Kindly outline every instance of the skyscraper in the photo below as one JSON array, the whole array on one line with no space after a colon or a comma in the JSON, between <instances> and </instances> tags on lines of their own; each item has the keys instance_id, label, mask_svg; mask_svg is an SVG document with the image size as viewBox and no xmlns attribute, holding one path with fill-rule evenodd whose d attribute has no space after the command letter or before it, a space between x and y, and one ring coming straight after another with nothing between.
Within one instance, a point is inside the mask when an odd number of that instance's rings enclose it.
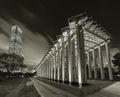
<instances>
[{"instance_id":1,"label":"skyscraper","mask_svg":"<svg viewBox=\"0 0 120 97\"><path fill-rule=\"evenodd\" d=\"M15 26L12 26L11 32L10 43L9 49L9 53L15 53L13 54L21 55L22 45L22 31L17 25L13 25Z\"/></svg>"}]
</instances>

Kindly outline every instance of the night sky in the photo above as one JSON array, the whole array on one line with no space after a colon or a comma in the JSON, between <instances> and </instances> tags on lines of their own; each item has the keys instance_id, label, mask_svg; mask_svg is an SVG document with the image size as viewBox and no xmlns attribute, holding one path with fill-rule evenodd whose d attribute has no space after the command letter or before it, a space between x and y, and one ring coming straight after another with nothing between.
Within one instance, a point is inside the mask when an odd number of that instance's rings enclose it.
<instances>
[{"instance_id":1,"label":"night sky","mask_svg":"<svg viewBox=\"0 0 120 97\"><path fill-rule=\"evenodd\" d=\"M88 16L93 18L97 23L102 25L111 35L112 33L112 47L111 52L115 52L119 51L120 47L120 24L119 26L120 18L120 5L119 0L68 0L0 0L0 48L3 49L7 50L9 46L9 40L11 28L12 25L16 24L20 26L20 27L23 31L23 53L25 57L25 63L28 64L37 64L42 58L49 49L50 47L56 39L57 35L61 34L61 28L62 28L68 25L68 23L67 19L72 16L85 12L87 12ZM117 2L114 1L119 1Z\"/></svg>"}]
</instances>

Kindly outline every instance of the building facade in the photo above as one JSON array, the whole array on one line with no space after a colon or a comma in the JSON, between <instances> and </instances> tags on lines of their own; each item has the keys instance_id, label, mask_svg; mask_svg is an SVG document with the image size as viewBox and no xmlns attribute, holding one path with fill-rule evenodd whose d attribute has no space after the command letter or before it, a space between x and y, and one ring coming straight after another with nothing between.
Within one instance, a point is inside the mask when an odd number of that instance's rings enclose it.
<instances>
[{"instance_id":1,"label":"building facade","mask_svg":"<svg viewBox=\"0 0 120 97\"><path fill-rule=\"evenodd\" d=\"M10 40L9 53L13 53L19 55L21 55L22 45L22 31L17 25L13 25L15 26L12 26L11 33Z\"/></svg>"}]
</instances>

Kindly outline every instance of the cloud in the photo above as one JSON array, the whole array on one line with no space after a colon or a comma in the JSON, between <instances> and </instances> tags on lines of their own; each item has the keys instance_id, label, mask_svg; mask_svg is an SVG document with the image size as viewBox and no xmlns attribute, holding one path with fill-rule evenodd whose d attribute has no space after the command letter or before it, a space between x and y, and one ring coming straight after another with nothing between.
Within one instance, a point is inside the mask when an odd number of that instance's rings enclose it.
<instances>
[{"instance_id":1,"label":"cloud","mask_svg":"<svg viewBox=\"0 0 120 97\"><path fill-rule=\"evenodd\" d=\"M4 19L2 18L0 18L0 30L1 32L0 33L2 33L6 36L9 37L11 30L10 32L11 26L11 24Z\"/></svg>"},{"instance_id":2,"label":"cloud","mask_svg":"<svg viewBox=\"0 0 120 97\"><path fill-rule=\"evenodd\" d=\"M4 49L8 49L9 47L9 37L8 37L10 34L12 25L15 24L16 24L22 29L23 33L23 49L22 49L24 57L25 57L25 64L35 65L39 63L42 58L46 53L49 49L49 44L46 38L39 33L36 32L36 33L27 28L23 23L18 20L15 19L11 17L8 18L9 22L5 21L7 20L1 19L0 20L0 34L1 32L0 37L0 48Z\"/></svg>"}]
</instances>

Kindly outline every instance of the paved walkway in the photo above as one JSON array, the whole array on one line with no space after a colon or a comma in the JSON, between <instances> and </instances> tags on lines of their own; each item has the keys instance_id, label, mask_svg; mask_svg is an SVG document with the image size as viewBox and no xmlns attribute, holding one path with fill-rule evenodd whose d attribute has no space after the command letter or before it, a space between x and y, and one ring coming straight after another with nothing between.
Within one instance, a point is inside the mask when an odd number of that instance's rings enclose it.
<instances>
[{"instance_id":1,"label":"paved walkway","mask_svg":"<svg viewBox=\"0 0 120 97\"><path fill-rule=\"evenodd\" d=\"M32 81L39 94L42 96L40 97L77 97L73 95L60 89L54 87L48 84L42 82L36 79L32 78L31 79Z\"/></svg>"},{"instance_id":2,"label":"paved walkway","mask_svg":"<svg viewBox=\"0 0 120 97\"><path fill-rule=\"evenodd\" d=\"M24 84L24 79L22 78L10 78L12 79L7 79L3 81L0 81L0 97L16 97L18 96L14 94L18 94L17 88L18 90L19 90L21 86L22 84L23 82ZM14 91L15 91L15 92L14 93ZM17 91L17 92L16 93L16 91ZM13 96L14 95L16 96ZM19 87L19 88L18 88L18 87Z\"/></svg>"},{"instance_id":3,"label":"paved walkway","mask_svg":"<svg viewBox=\"0 0 120 97\"><path fill-rule=\"evenodd\" d=\"M19 94L20 92L23 88L25 84L25 79L17 86L18 87L13 90L7 95L4 97L19 97ZM13 81L13 83L14 83L14 82Z\"/></svg>"},{"instance_id":4,"label":"paved walkway","mask_svg":"<svg viewBox=\"0 0 120 97\"><path fill-rule=\"evenodd\" d=\"M86 97L120 97L120 81L118 82L117 82L99 91L91 95L85 96Z\"/></svg>"},{"instance_id":5,"label":"paved walkway","mask_svg":"<svg viewBox=\"0 0 120 97\"><path fill-rule=\"evenodd\" d=\"M32 80L34 84L34 85L41 96L42 97L77 97L79 96L74 96L73 94L66 92L61 89L59 89L55 87L50 85L51 84L45 83L42 81L35 79L32 78ZM102 82L96 81L96 83L95 82L94 80L92 83L94 82L96 84L98 84L102 88L104 89L99 90L101 91L95 90L98 91L92 94L90 94L86 96L83 97L120 97L120 82L113 82L115 83L111 82L112 83L114 84L110 85L110 82L108 84L106 80L104 83L104 81ZM89 86L85 88L91 87ZM87 90L91 89L93 88L90 88ZM81 95L80 97L82 97ZM104 88L105 87L107 88Z\"/></svg>"}]
</instances>

